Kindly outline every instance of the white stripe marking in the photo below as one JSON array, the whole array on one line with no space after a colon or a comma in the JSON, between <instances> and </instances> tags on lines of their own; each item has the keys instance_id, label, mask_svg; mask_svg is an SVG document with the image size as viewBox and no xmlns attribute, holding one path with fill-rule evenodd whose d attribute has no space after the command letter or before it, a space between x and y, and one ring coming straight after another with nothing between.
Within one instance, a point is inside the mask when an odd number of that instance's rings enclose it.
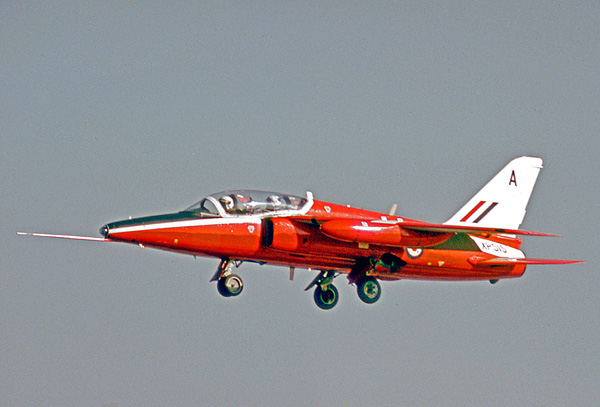
<instances>
[{"instance_id":1,"label":"white stripe marking","mask_svg":"<svg viewBox=\"0 0 600 407\"><path fill-rule=\"evenodd\" d=\"M227 218L205 219L199 219L158 223L119 227L113 229L109 229L109 234L116 233L122 233L166 229L171 228L200 226L217 225L246 224L254 224L259 225L261 222L261 218L255 217L244 217L242 218Z\"/></svg>"}]
</instances>

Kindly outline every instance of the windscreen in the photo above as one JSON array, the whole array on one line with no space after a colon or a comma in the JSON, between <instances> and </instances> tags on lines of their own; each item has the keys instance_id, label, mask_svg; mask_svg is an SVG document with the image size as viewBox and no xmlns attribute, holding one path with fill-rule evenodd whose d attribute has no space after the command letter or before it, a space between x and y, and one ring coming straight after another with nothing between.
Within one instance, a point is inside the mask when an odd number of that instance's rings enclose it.
<instances>
[{"instance_id":1,"label":"windscreen","mask_svg":"<svg viewBox=\"0 0 600 407\"><path fill-rule=\"evenodd\" d=\"M300 210L305 204L307 200L297 196L280 193L263 191L245 190L233 190L210 195L219 202L225 211L230 214L258 214L271 212Z\"/></svg>"},{"instance_id":2,"label":"windscreen","mask_svg":"<svg viewBox=\"0 0 600 407\"><path fill-rule=\"evenodd\" d=\"M285 211L297 211L303 208L308 199L292 195L282 193L252 190L232 190L213 194L186 209L186 211L197 212L203 216L219 216L219 212L231 215L244 215L274 213Z\"/></svg>"}]
</instances>

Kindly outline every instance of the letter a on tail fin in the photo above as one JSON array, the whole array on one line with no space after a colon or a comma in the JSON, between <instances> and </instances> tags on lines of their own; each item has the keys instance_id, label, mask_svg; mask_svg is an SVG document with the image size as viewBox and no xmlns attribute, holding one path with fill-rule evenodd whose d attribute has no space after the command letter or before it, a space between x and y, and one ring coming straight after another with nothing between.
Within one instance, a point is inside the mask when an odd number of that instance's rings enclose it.
<instances>
[{"instance_id":1,"label":"letter a on tail fin","mask_svg":"<svg viewBox=\"0 0 600 407\"><path fill-rule=\"evenodd\" d=\"M512 160L493 178L465 205L444 224L458 226L467 226L518 229L525 215L527 205L543 162L541 158L524 156Z\"/></svg>"}]
</instances>

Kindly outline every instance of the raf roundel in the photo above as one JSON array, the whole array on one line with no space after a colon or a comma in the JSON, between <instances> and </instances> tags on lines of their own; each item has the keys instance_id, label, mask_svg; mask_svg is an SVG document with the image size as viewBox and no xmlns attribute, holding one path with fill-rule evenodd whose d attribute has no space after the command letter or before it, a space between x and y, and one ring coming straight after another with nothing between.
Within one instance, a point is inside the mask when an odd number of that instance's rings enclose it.
<instances>
[{"instance_id":1,"label":"raf roundel","mask_svg":"<svg viewBox=\"0 0 600 407\"><path fill-rule=\"evenodd\" d=\"M406 248L406 253L409 258L414 259L418 259L423 253L423 249L421 248Z\"/></svg>"}]
</instances>

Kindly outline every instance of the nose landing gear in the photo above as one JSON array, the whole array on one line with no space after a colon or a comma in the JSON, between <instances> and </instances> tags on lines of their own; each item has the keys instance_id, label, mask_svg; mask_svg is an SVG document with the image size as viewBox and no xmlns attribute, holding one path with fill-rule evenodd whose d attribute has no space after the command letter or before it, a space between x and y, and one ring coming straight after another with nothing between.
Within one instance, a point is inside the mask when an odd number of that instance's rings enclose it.
<instances>
[{"instance_id":1,"label":"nose landing gear","mask_svg":"<svg viewBox=\"0 0 600 407\"><path fill-rule=\"evenodd\" d=\"M228 259L223 259L220 263L215 275L212 277L211 281L217 281L217 291L224 297L230 297L239 295L243 289L243 280L237 275L231 273L231 270L234 265L234 262Z\"/></svg>"},{"instance_id":2,"label":"nose landing gear","mask_svg":"<svg viewBox=\"0 0 600 407\"><path fill-rule=\"evenodd\" d=\"M217 281L217 289L220 294L224 297L238 296L242 292L243 288L243 281L238 275L234 274L230 274L221 278Z\"/></svg>"}]
</instances>

